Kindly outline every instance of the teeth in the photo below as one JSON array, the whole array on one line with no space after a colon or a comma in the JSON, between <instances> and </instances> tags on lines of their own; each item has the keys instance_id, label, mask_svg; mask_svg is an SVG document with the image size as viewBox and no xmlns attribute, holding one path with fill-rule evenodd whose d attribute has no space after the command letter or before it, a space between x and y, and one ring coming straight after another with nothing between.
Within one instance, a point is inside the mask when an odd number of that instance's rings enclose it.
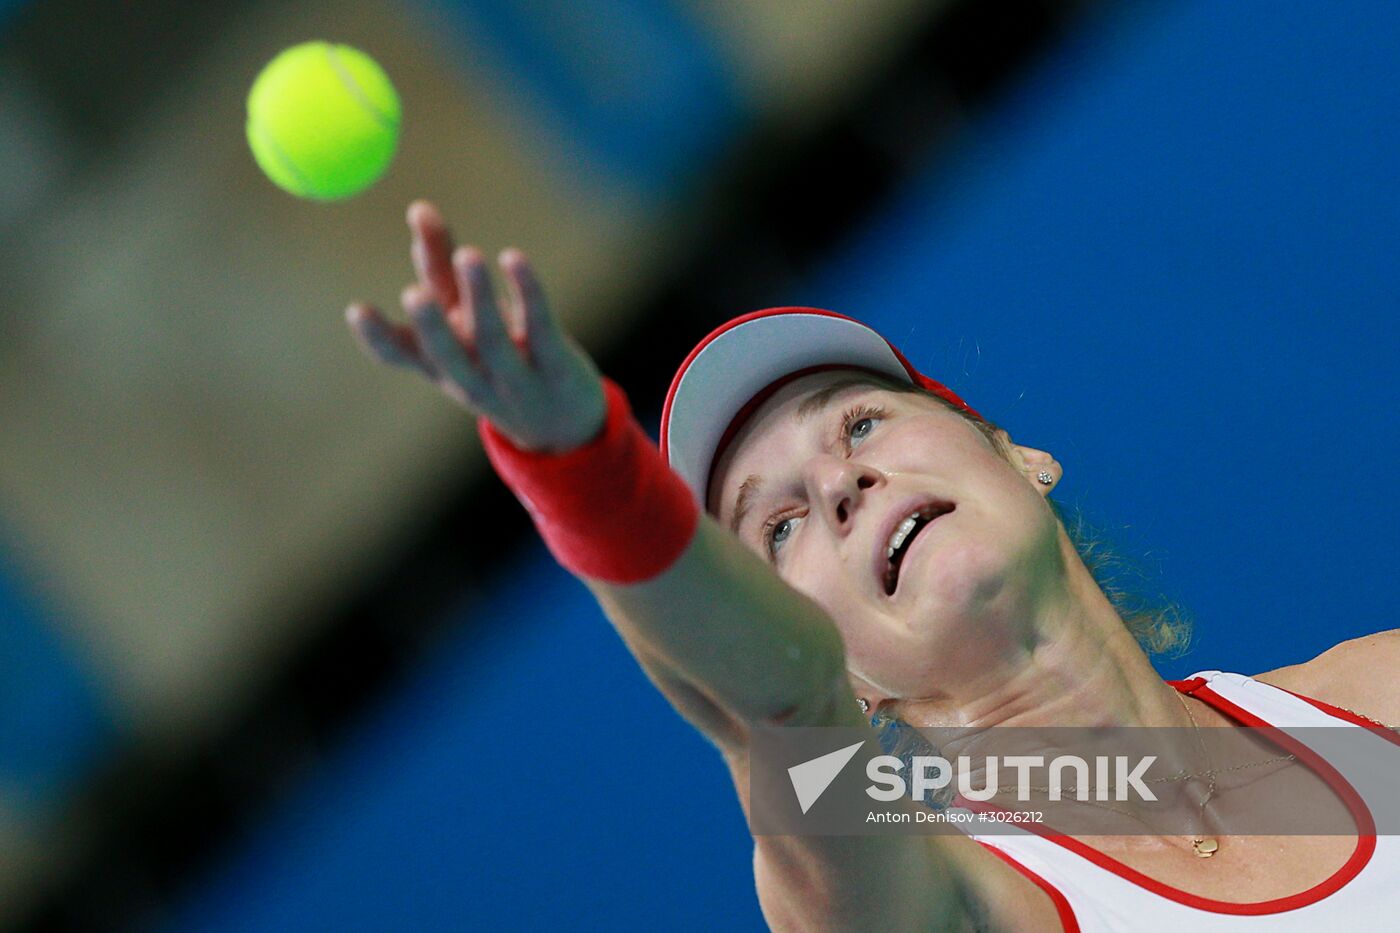
<instances>
[{"instance_id":1,"label":"teeth","mask_svg":"<svg viewBox=\"0 0 1400 933\"><path fill-rule=\"evenodd\" d=\"M894 554L917 525L917 513L904 519L891 536L887 545L887 558L892 558Z\"/></svg>"}]
</instances>

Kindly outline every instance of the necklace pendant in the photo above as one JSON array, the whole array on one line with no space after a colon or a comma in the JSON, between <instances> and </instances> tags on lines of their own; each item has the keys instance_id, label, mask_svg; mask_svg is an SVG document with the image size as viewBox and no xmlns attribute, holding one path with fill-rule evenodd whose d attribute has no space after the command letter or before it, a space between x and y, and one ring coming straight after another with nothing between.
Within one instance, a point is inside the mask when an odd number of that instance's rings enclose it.
<instances>
[{"instance_id":1,"label":"necklace pendant","mask_svg":"<svg viewBox=\"0 0 1400 933\"><path fill-rule=\"evenodd\" d=\"M1197 837L1192 840L1192 844L1196 855L1201 858L1210 858L1216 853L1219 847L1218 841L1214 838L1205 838Z\"/></svg>"}]
</instances>

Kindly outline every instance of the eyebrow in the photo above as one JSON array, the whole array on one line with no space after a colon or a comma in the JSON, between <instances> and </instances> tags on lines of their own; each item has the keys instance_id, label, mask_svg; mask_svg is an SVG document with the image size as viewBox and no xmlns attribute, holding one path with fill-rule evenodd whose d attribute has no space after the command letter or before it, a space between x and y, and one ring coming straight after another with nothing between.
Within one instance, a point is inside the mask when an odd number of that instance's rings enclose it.
<instances>
[{"instance_id":1,"label":"eyebrow","mask_svg":"<svg viewBox=\"0 0 1400 933\"><path fill-rule=\"evenodd\" d=\"M737 534L742 522L750 508L753 496L757 494L762 481L760 476L756 474L750 474L741 485L737 494L733 513L729 525L732 532Z\"/></svg>"},{"instance_id":2,"label":"eyebrow","mask_svg":"<svg viewBox=\"0 0 1400 933\"><path fill-rule=\"evenodd\" d=\"M814 393L798 405L795 415L795 420L800 423L827 406L835 395L847 389L854 387L860 387L881 388L873 383L868 377L852 377L835 382Z\"/></svg>"}]
</instances>

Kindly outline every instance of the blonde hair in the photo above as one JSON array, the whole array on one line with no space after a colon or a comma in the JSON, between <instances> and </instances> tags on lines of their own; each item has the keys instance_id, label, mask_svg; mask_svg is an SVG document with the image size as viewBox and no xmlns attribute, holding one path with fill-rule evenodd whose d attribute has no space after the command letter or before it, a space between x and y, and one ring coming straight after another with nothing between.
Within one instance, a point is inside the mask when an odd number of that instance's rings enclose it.
<instances>
[{"instance_id":1,"label":"blonde hair","mask_svg":"<svg viewBox=\"0 0 1400 933\"><path fill-rule=\"evenodd\" d=\"M1191 647L1193 620L1185 608L1164 594L1152 592L1152 579L1141 563L1128 558L1112 546L1101 530L1089 524L1080 508L1076 506L1068 523L1058 502L1049 502L1089 571L1129 631L1150 656L1180 657Z\"/></svg>"}]
</instances>

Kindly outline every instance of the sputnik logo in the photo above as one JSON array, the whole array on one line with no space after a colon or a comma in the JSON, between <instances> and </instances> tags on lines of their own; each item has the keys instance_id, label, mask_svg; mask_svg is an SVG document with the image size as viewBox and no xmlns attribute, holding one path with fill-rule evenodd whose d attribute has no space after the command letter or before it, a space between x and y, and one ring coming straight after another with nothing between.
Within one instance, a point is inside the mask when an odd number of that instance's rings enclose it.
<instances>
[{"instance_id":1,"label":"sputnik logo","mask_svg":"<svg viewBox=\"0 0 1400 933\"><path fill-rule=\"evenodd\" d=\"M789 776L802 811L804 815L831 784L863 745L862 741L788 768Z\"/></svg>"}]
</instances>

